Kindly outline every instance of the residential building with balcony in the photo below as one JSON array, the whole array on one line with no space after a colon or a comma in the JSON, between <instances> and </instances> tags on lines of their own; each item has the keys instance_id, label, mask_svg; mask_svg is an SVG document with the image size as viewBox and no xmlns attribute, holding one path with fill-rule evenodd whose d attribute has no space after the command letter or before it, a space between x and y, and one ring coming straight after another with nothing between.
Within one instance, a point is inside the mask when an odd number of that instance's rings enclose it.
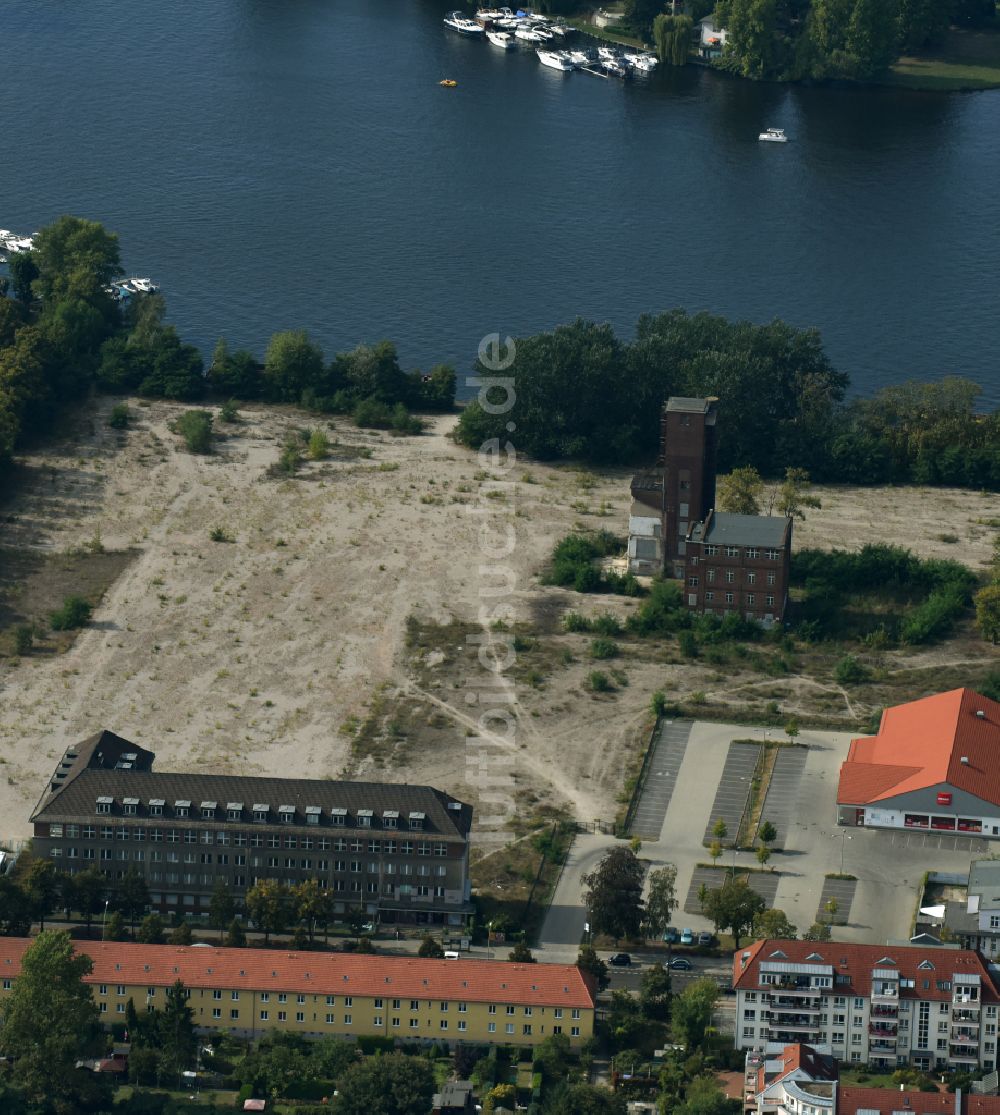
<instances>
[{"instance_id":1,"label":"residential building with balcony","mask_svg":"<svg viewBox=\"0 0 1000 1115\"><path fill-rule=\"evenodd\" d=\"M71 875L92 866L116 880L133 867L145 876L153 909L188 916L207 914L212 892L221 880L239 900L256 881L270 878L290 885L314 878L333 894L336 913L359 910L384 922L464 926L472 910L468 868L472 808L429 786L274 778L153 771L155 754L104 730L66 751L32 815L34 851Z\"/></svg>"},{"instance_id":2,"label":"residential building with balcony","mask_svg":"<svg viewBox=\"0 0 1000 1115\"><path fill-rule=\"evenodd\" d=\"M770 1046L799 1043L827 1045L839 1061L870 1064L888 1069L910 1064L928 1070L942 1067L993 1070L997 1065L997 1029L1000 1000L995 973L978 953L958 949L766 940L739 951L734 958L733 986L737 996L736 1047L764 1051Z\"/></svg>"},{"instance_id":3,"label":"residential building with balcony","mask_svg":"<svg viewBox=\"0 0 1000 1115\"><path fill-rule=\"evenodd\" d=\"M129 999L140 1013L144 1007L163 1007L167 990L180 980L186 988L195 1026L208 1033L224 1030L240 1038L255 1039L276 1031L312 1038L374 1035L414 1042L537 1045L551 1035L563 1034L576 1049L594 1033L594 987L576 965L474 960L452 960L253 949L206 948L112 942L76 942L75 949L91 957L94 969L85 977L105 1025L123 1021ZM0 1011L20 972L22 956L32 940L0 937Z\"/></svg>"},{"instance_id":4,"label":"residential building with balcony","mask_svg":"<svg viewBox=\"0 0 1000 1115\"><path fill-rule=\"evenodd\" d=\"M877 735L852 740L846 761L841 766L837 800L839 825L903 829L939 833L971 834L992 839L1000 838L1000 767L995 759L1000 752L1000 703L964 687L885 709Z\"/></svg>"}]
</instances>

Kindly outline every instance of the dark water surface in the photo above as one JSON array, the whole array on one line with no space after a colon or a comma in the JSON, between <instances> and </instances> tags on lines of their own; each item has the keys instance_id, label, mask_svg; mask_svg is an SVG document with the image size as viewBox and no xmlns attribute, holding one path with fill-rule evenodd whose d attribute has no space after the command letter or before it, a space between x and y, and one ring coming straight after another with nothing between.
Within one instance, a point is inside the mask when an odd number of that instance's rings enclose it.
<instances>
[{"instance_id":1,"label":"dark water surface","mask_svg":"<svg viewBox=\"0 0 1000 1115\"><path fill-rule=\"evenodd\" d=\"M98 218L120 233L128 270L160 281L182 335L209 350L218 334L260 352L274 329L305 326L332 352L362 341L392 337L408 367L449 359L465 372L484 333L538 331L579 315L610 321L627 336L640 312L680 305L765 321L775 316L822 329L829 353L861 392L906 377L961 373L977 378L993 406L1000 402L1000 367L996 354L1000 260L1000 92L949 95L751 85L693 68L631 85L544 69L529 49L507 54L443 29L441 7L427 0L4 0L0 6L4 98L0 225L27 234L64 211ZM783 146L757 143L757 132L768 125L785 127L793 141ZM437 86L443 76L460 82L454 91Z\"/></svg>"}]
</instances>

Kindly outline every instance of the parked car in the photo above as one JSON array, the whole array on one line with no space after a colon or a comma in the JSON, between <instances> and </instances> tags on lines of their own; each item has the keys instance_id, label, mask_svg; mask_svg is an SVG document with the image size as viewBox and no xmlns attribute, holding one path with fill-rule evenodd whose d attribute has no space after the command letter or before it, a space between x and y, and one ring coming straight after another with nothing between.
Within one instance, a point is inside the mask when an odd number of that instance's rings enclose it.
<instances>
[{"instance_id":1,"label":"parked car","mask_svg":"<svg viewBox=\"0 0 1000 1115\"><path fill-rule=\"evenodd\" d=\"M686 945L690 945L694 944L694 932L689 928L684 928L681 933L680 938L680 943Z\"/></svg>"},{"instance_id":2,"label":"parked car","mask_svg":"<svg viewBox=\"0 0 1000 1115\"><path fill-rule=\"evenodd\" d=\"M684 957L674 957L670 963L670 967L672 970L683 971L690 971L693 967L691 961Z\"/></svg>"},{"instance_id":3,"label":"parked car","mask_svg":"<svg viewBox=\"0 0 1000 1115\"><path fill-rule=\"evenodd\" d=\"M674 927L668 926L663 934L662 939L665 943L674 944L678 943L680 938L678 930Z\"/></svg>"},{"instance_id":4,"label":"parked car","mask_svg":"<svg viewBox=\"0 0 1000 1115\"><path fill-rule=\"evenodd\" d=\"M697 942L699 946L710 946L715 944L715 938L713 934L709 932L703 932L699 933Z\"/></svg>"},{"instance_id":5,"label":"parked car","mask_svg":"<svg viewBox=\"0 0 1000 1115\"><path fill-rule=\"evenodd\" d=\"M609 963L614 966L631 966L631 956L627 953L617 953L610 956Z\"/></svg>"}]
</instances>

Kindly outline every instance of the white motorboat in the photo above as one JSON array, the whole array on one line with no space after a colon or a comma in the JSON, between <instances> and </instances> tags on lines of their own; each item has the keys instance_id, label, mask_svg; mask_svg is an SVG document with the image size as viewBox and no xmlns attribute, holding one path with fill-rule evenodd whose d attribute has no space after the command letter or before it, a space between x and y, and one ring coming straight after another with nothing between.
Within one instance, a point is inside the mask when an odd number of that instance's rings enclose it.
<instances>
[{"instance_id":1,"label":"white motorboat","mask_svg":"<svg viewBox=\"0 0 1000 1115\"><path fill-rule=\"evenodd\" d=\"M476 20L485 23L494 23L499 19L505 18L503 13L500 9L484 8L476 11Z\"/></svg>"},{"instance_id":2,"label":"white motorboat","mask_svg":"<svg viewBox=\"0 0 1000 1115\"><path fill-rule=\"evenodd\" d=\"M156 293L159 289L152 280L146 277L133 277L128 280L128 285L138 293Z\"/></svg>"},{"instance_id":3,"label":"white motorboat","mask_svg":"<svg viewBox=\"0 0 1000 1115\"><path fill-rule=\"evenodd\" d=\"M482 36L484 33L484 28L474 20L466 17L459 11L455 11L448 14L443 21L445 25L461 34L472 36Z\"/></svg>"},{"instance_id":4,"label":"white motorboat","mask_svg":"<svg viewBox=\"0 0 1000 1115\"><path fill-rule=\"evenodd\" d=\"M562 52L558 52L543 50L538 50L537 53L539 59L542 64L551 68L565 72L569 72L576 68L573 62Z\"/></svg>"},{"instance_id":5,"label":"white motorboat","mask_svg":"<svg viewBox=\"0 0 1000 1115\"><path fill-rule=\"evenodd\" d=\"M519 26L515 32L515 37L520 40L533 43L540 43L546 40L541 34L530 25L528 26Z\"/></svg>"},{"instance_id":6,"label":"white motorboat","mask_svg":"<svg viewBox=\"0 0 1000 1115\"><path fill-rule=\"evenodd\" d=\"M658 61L653 55L644 53L631 53L623 55L624 61L640 72L650 73L656 68Z\"/></svg>"},{"instance_id":7,"label":"white motorboat","mask_svg":"<svg viewBox=\"0 0 1000 1115\"><path fill-rule=\"evenodd\" d=\"M601 60L601 65L604 70L611 75L623 78L627 78L630 72L623 62L616 58L608 59L606 58Z\"/></svg>"},{"instance_id":8,"label":"white motorboat","mask_svg":"<svg viewBox=\"0 0 1000 1115\"><path fill-rule=\"evenodd\" d=\"M579 68L591 65L591 59L585 51L569 51L566 56L573 62L575 66Z\"/></svg>"},{"instance_id":9,"label":"white motorboat","mask_svg":"<svg viewBox=\"0 0 1000 1115\"><path fill-rule=\"evenodd\" d=\"M564 38L572 34L576 29L569 25L557 22L549 24L549 30L555 35L561 38Z\"/></svg>"},{"instance_id":10,"label":"white motorboat","mask_svg":"<svg viewBox=\"0 0 1000 1115\"><path fill-rule=\"evenodd\" d=\"M766 142L783 143L787 142L787 138L783 129L770 127L760 133L758 137L759 141Z\"/></svg>"},{"instance_id":11,"label":"white motorboat","mask_svg":"<svg viewBox=\"0 0 1000 1115\"><path fill-rule=\"evenodd\" d=\"M617 52L614 48L606 46L600 46L597 49L599 59L610 61L618 61L618 56Z\"/></svg>"},{"instance_id":12,"label":"white motorboat","mask_svg":"<svg viewBox=\"0 0 1000 1115\"><path fill-rule=\"evenodd\" d=\"M540 36L541 40L547 42L552 41L555 37L552 31L546 26L537 24L532 28L538 36Z\"/></svg>"},{"instance_id":13,"label":"white motorboat","mask_svg":"<svg viewBox=\"0 0 1000 1115\"><path fill-rule=\"evenodd\" d=\"M516 45L513 35L504 31L486 30L486 39L493 45L505 50L510 50L515 49Z\"/></svg>"}]
</instances>

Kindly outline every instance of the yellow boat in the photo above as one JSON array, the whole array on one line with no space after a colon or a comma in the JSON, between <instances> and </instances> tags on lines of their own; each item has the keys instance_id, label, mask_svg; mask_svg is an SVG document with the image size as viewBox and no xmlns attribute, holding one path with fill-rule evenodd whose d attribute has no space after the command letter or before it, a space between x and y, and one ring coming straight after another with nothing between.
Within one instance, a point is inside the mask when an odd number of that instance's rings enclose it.
<instances>
[{"instance_id":1,"label":"yellow boat","mask_svg":"<svg viewBox=\"0 0 1000 1115\"><path fill-rule=\"evenodd\" d=\"M457 81L450 79L445 79L439 82L442 87L453 88L457 86Z\"/></svg>"}]
</instances>

